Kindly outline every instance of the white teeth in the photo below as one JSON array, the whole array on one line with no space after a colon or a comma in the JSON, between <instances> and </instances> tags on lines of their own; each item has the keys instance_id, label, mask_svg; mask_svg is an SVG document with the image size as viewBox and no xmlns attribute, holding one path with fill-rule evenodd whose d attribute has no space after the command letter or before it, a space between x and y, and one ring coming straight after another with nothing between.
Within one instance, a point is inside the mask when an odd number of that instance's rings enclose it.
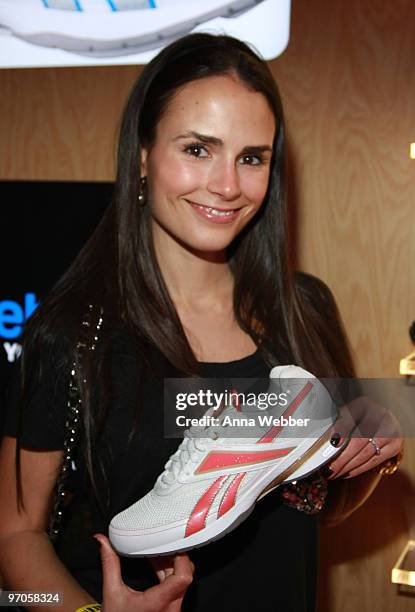
<instances>
[{"instance_id":1,"label":"white teeth","mask_svg":"<svg viewBox=\"0 0 415 612\"><path fill-rule=\"evenodd\" d=\"M220 211L216 209L199 205L199 209L205 210L210 214L212 214L218 216L224 217L233 215L235 211Z\"/></svg>"}]
</instances>

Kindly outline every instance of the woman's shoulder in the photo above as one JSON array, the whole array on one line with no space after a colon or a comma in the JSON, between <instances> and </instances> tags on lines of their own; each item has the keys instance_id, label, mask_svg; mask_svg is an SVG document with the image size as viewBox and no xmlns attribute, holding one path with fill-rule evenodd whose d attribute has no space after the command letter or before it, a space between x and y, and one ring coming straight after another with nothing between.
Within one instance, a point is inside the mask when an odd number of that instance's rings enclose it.
<instances>
[{"instance_id":1,"label":"woman's shoulder","mask_svg":"<svg viewBox=\"0 0 415 612\"><path fill-rule=\"evenodd\" d=\"M306 319L310 318L319 327L322 325L331 325L333 329L342 326L341 315L334 296L328 285L321 279L311 274L300 271L294 272L294 282L295 292L303 315Z\"/></svg>"},{"instance_id":2,"label":"woman's shoulder","mask_svg":"<svg viewBox=\"0 0 415 612\"><path fill-rule=\"evenodd\" d=\"M321 279L309 273L301 271L295 271L294 276L294 283L297 293L305 299L312 305L317 306L320 304L331 305L331 306L335 305L335 300L332 292L326 283Z\"/></svg>"},{"instance_id":3,"label":"woman's shoulder","mask_svg":"<svg viewBox=\"0 0 415 612\"><path fill-rule=\"evenodd\" d=\"M325 282L313 275L299 271L294 274L295 291L304 333L308 335L311 340L312 349L321 355L326 355L321 371L325 373L320 376L338 375L349 377L354 377L354 368L351 350L340 312L332 292Z\"/></svg>"}]
</instances>

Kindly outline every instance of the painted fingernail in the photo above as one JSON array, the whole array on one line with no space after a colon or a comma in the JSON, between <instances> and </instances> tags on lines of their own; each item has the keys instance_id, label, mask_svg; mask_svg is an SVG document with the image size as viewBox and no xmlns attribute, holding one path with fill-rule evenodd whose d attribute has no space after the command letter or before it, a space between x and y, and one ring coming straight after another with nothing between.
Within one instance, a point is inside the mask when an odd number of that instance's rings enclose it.
<instances>
[{"instance_id":1,"label":"painted fingernail","mask_svg":"<svg viewBox=\"0 0 415 612\"><path fill-rule=\"evenodd\" d=\"M324 467L322 470L322 474L325 478L329 478L334 472L333 471L330 467Z\"/></svg>"},{"instance_id":2,"label":"painted fingernail","mask_svg":"<svg viewBox=\"0 0 415 612\"><path fill-rule=\"evenodd\" d=\"M331 438L329 442L333 445L331 446L337 447L340 441L341 437L342 436L338 433L334 433Z\"/></svg>"}]
</instances>

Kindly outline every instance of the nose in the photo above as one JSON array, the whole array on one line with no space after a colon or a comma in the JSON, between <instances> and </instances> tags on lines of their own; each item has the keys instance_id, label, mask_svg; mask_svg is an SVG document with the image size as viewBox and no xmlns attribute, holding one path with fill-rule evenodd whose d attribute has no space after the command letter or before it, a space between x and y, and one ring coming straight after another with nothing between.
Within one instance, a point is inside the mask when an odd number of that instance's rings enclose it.
<instances>
[{"instance_id":1,"label":"nose","mask_svg":"<svg viewBox=\"0 0 415 612\"><path fill-rule=\"evenodd\" d=\"M232 201L238 198L241 194L240 179L234 160L230 160L225 163L222 159L211 168L207 187L210 192L218 196L225 201Z\"/></svg>"}]
</instances>

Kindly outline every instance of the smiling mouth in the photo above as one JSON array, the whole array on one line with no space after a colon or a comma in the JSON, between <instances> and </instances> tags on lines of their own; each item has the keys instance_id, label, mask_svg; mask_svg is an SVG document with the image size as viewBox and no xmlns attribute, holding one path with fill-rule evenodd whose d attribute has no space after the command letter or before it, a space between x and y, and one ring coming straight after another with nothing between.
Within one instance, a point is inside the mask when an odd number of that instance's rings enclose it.
<instances>
[{"instance_id":1,"label":"smiling mouth","mask_svg":"<svg viewBox=\"0 0 415 612\"><path fill-rule=\"evenodd\" d=\"M242 208L230 209L220 209L212 207L202 205L192 201L186 200L191 204L201 210L218 217L229 217L234 215Z\"/></svg>"}]
</instances>

